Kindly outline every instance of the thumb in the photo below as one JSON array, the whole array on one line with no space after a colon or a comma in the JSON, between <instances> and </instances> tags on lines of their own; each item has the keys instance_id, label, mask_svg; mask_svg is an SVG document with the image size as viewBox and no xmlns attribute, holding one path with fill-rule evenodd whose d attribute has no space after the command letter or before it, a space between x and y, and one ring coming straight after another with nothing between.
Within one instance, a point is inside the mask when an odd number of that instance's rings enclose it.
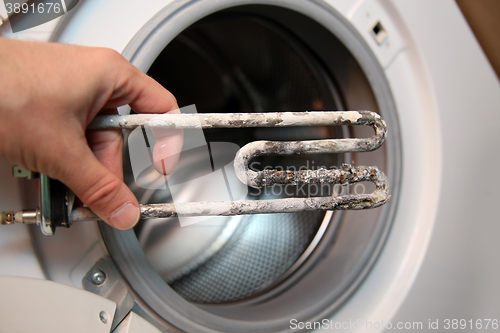
<instances>
[{"instance_id":1,"label":"thumb","mask_svg":"<svg viewBox=\"0 0 500 333\"><path fill-rule=\"evenodd\" d=\"M134 195L121 179L107 169L104 165L99 162L89 147L84 145L77 154L71 153L63 167L64 169L60 170L58 179L69 187L82 202L86 205L105 222L118 229L128 229L132 227L139 221L140 215L139 203Z\"/></svg>"}]
</instances>

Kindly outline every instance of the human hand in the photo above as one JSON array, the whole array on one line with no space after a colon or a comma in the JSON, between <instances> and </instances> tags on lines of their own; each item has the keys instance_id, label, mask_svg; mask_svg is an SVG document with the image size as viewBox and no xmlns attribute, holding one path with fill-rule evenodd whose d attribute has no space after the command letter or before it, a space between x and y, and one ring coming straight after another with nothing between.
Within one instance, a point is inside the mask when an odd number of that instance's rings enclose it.
<instances>
[{"instance_id":1,"label":"human hand","mask_svg":"<svg viewBox=\"0 0 500 333\"><path fill-rule=\"evenodd\" d=\"M86 131L87 126L97 114L117 114L116 107L128 104L137 113L150 113L179 112L175 97L159 84L132 65L118 53L110 49L48 43L24 42L0 38L0 156L29 170L45 174L66 184L78 198L107 223L119 229L128 229L135 225L140 217L139 203L132 192L123 182L122 156L123 138L121 130L95 131ZM153 154L156 168L160 172L172 172L180 152L183 144L182 130L157 131L157 141Z\"/></svg>"}]
</instances>

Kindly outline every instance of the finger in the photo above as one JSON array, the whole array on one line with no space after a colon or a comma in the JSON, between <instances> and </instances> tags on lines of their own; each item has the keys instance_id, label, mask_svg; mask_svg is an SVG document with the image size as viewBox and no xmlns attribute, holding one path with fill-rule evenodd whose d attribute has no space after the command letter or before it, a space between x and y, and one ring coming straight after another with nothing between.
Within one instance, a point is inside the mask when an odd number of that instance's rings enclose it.
<instances>
[{"instance_id":1,"label":"finger","mask_svg":"<svg viewBox=\"0 0 500 333\"><path fill-rule=\"evenodd\" d=\"M128 229L134 226L138 221L140 217L140 211L138 202L134 195L121 179L99 162L92 152L83 142L80 146L73 149L67 154L65 163L62 167L57 178L64 183L95 213L104 221L114 227L120 229Z\"/></svg>"},{"instance_id":2,"label":"finger","mask_svg":"<svg viewBox=\"0 0 500 333\"><path fill-rule=\"evenodd\" d=\"M171 93L156 81L138 70L137 69L136 78L138 85L134 87L137 92L137 97L128 103L135 112L142 113L163 113L173 111L179 109L177 102L173 94Z\"/></svg>"},{"instance_id":3,"label":"finger","mask_svg":"<svg viewBox=\"0 0 500 333\"><path fill-rule=\"evenodd\" d=\"M123 134L121 130L101 130L99 131L87 131L86 134L87 141L96 158L109 170L115 174L118 178L123 179ZM112 110L107 110L100 113L102 114L118 114L117 108Z\"/></svg>"},{"instance_id":4,"label":"finger","mask_svg":"<svg viewBox=\"0 0 500 333\"><path fill-rule=\"evenodd\" d=\"M177 102L174 95L153 79L129 63L125 61L125 66L120 66L115 70L114 91L106 104L106 108L114 108L128 104L135 112L142 113L163 113L178 109Z\"/></svg>"},{"instance_id":5,"label":"finger","mask_svg":"<svg viewBox=\"0 0 500 333\"><path fill-rule=\"evenodd\" d=\"M87 131L86 135L89 146L99 162L120 179L123 179L123 135L121 130L102 130L100 131Z\"/></svg>"},{"instance_id":6,"label":"finger","mask_svg":"<svg viewBox=\"0 0 500 333\"><path fill-rule=\"evenodd\" d=\"M125 63L126 70L122 70L116 73L117 77L115 86L115 90L105 107L116 107L127 104L137 113L163 113L167 112L180 113L175 97L167 90L157 82L127 62ZM153 153L154 165L157 171L164 174L168 174L172 172L179 158L183 143L183 130L170 130L168 131L155 131L154 134L157 139Z\"/></svg>"},{"instance_id":7,"label":"finger","mask_svg":"<svg viewBox=\"0 0 500 333\"><path fill-rule=\"evenodd\" d=\"M180 113L175 97L167 90L157 82L148 76L138 71L136 80L141 83L134 87L139 91L135 100L128 102L134 111L141 113ZM153 130L154 135L157 139L153 153L154 167L160 173L166 175L172 173L179 159L183 144L183 130Z\"/></svg>"}]
</instances>

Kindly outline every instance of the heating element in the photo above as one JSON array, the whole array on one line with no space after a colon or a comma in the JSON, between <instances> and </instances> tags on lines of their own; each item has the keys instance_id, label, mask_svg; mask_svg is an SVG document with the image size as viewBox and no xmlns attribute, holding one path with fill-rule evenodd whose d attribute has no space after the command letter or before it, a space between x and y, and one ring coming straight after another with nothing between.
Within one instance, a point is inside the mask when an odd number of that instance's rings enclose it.
<instances>
[{"instance_id":1,"label":"heating element","mask_svg":"<svg viewBox=\"0 0 500 333\"><path fill-rule=\"evenodd\" d=\"M366 111L333 111L329 112L302 112L201 114L149 114L120 116L116 115L99 116L89 125L88 130L151 128L174 129L202 129L225 128L317 126L363 125L373 127L375 134L368 138L314 140L306 141L255 141L244 146L236 154L234 165L236 174L240 181L252 187L260 188L281 184L348 184L365 181L373 182L377 188L370 194L349 194L337 196L259 200L247 200L216 202L203 202L169 203L141 205L141 218L154 218L206 216L226 216L308 211L319 210L351 209L355 210L378 207L390 199L388 182L385 174L373 166L365 167L356 167L346 164L338 169L325 169L292 171L288 170L272 170L254 171L249 169L248 164L251 159L258 156L334 153L363 152L376 150L383 144L387 131L385 123L377 113ZM84 221L95 221L100 219L89 209L84 207L72 209L73 195L66 193L62 200L64 209L54 209L53 203L55 194L48 190L40 195L41 207L35 210L12 212L2 212L0 224L27 223L35 223L40 225L43 232L49 234L53 233L56 226L70 226L73 222ZM51 216L56 213L62 216Z\"/></svg>"}]
</instances>

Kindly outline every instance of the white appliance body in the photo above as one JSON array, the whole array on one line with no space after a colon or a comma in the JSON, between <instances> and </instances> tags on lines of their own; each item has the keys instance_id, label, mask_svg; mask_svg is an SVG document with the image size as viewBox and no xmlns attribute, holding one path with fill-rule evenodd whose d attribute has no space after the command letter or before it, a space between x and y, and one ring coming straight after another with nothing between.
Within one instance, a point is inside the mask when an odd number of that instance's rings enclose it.
<instances>
[{"instance_id":1,"label":"white appliance body","mask_svg":"<svg viewBox=\"0 0 500 333\"><path fill-rule=\"evenodd\" d=\"M441 330L446 320L477 320L497 319L500 312L498 277L500 244L497 240L500 229L497 206L500 180L494 176L494 170L500 163L500 156L495 147L500 138L495 121L500 103L500 84L479 45L454 1L442 1L324 0L322 4L338 11L359 34L370 48L383 70L396 104L402 142L402 176L397 208L391 230L378 258L368 275L352 295L330 319L327 329L351 331L382 331L390 325L422 323L423 331L429 330L429 323L438 320ZM0 228L0 274L53 280L82 289L81 279L97 260L107 254L95 224L73 226L70 230L61 230L47 241L59 244L59 252L43 253L50 259L37 257L30 232L39 232L22 226L8 226ZM59 22L50 22L22 33L4 35L12 38L46 40L82 45L108 47L123 53L138 33L161 10L178 8L178 1L152 0L145 2L111 0L107 1L85 0ZM10 177L10 163L1 160L0 210L28 208L24 207L27 195L21 182ZM169 34L174 37L189 25L214 11L238 4L251 3L240 1L196 1L199 16L188 14L169 27ZM160 44L142 53L141 70L146 71L165 44ZM378 44L372 33L373 22L381 21L388 37L384 43ZM51 261L51 274L42 270L46 261ZM300 8L302 1L294 1L294 9ZM278 1L277 6L288 6L287 1ZM295 322L298 328L306 327L307 323ZM149 38L156 38L153 30Z\"/></svg>"}]
</instances>

